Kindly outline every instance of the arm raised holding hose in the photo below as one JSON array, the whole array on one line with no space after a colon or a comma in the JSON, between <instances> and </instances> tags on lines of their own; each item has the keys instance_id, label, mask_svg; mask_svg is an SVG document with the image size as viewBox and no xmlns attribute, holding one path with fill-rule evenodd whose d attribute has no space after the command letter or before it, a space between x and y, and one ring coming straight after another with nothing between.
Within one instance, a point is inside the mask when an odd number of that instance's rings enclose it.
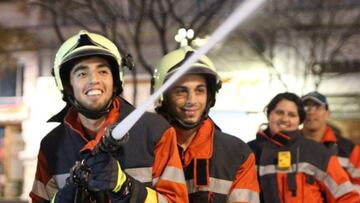
<instances>
[{"instance_id":1,"label":"arm raised holding hose","mask_svg":"<svg viewBox=\"0 0 360 203\"><path fill-rule=\"evenodd\" d=\"M34 184L30 196L33 202L94 202L146 202L150 201L173 202L187 202L186 188L180 159L177 153L175 131L161 117L154 114L143 112L136 122L123 134L113 133L113 126L118 123L124 123L129 126L125 120L135 108L121 97L123 78L123 67L130 65L121 56L116 47L112 42L103 36L85 31L81 31L76 35L71 37L63 43L56 55L53 72L58 87L63 94L63 99L67 104L63 110L49 120L61 123L42 139L38 159L38 164Z\"/></svg>"},{"instance_id":2,"label":"arm raised holding hose","mask_svg":"<svg viewBox=\"0 0 360 203\"><path fill-rule=\"evenodd\" d=\"M178 72L172 77L140 107L130 114L135 109L119 96L122 92L123 74L122 66L128 66L121 56L116 46L108 39L100 35L83 31L65 41L59 49L55 58L53 72L58 89L63 93L63 99L67 105L63 110L49 120L61 124L43 138L38 155L38 161L34 184L30 196L33 202L50 202L55 193L59 194L64 187L71 167L78 161L82 160L84 156L81 152L84 146L90 143L94 146L98 143L102 134L101 130L110 124L120 121L125 124L114 130L119 131L116 135L121 135L130 132L130 139L121 149L114 158L120 162L122 171L153 190L146 190L146 195L155 194L159 202L187 202L187 193L182 172L181 162L177 154L176 138L174 129L169 127L164 121L152 115L142 115L167 88L189 68L191 64L223 38L266 0L246 1L214 32L208 43L201 48L180 67ZM107 191L92 191L90 195L107 198L112 198Z\"/></svg>"}]
</instances>

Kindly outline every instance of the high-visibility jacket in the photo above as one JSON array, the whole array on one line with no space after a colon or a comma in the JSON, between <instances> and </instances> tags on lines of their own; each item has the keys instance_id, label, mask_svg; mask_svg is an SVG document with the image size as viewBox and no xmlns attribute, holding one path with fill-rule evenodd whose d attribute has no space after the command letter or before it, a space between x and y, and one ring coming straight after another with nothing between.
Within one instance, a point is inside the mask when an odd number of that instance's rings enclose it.
<instances>
[{"instance_id":1,"label":"high-visibility jacket","mask_svg":"<svg viewBox=\"0 0 360 203\"><path fill-rule=\"evenodd\" d=\"M209 118L203 122L193 140L185 151L179 146L179 152L183 163L184 171L189 193L190 202L214 202L218 203L229 202L249 202L254 203L259 202L259 187L256 174L255 159L254 155L246 144L236 137L221 132Z\"/></svg>"},{"instance_id":2,"label":"high-visibility jacket","mask_svg":"<svg viewBox=\"0 0 360 203\"><path fill-rule=\"evenodd\" d=\"M261 192L261 201L275 203L317 203L326 202L330 203L335 202L360 202L360 195L354 190L349 178L336 157L331 154L329 150L319 143L305 138L298 131L279 133L271 136L270 129L258 133L256 139L248 143L255 153Z\"/></svg>"},{"instance_id":3,"label":"high-visibility jacket","mask_svg":"<svg viewBox=\"0 0 360 203\"><path fill-rule=\"evenodd\" d=\"M352 183L358 192L360 193L360 146L353 143L349 140L343 137L327 126L322 137L321 142L337 156L340 163L345 170L348 174Z\"/></svg>"},{"instance_id":4,"label":"high-visibility jacket","mask_svg":"<svg viewBox=\"0 0 360 203\"><path fill-rule=\"evenodd\" d=\"M129 132L129 139L121 148L115 156L125 173L135 179L143 189L142 191L146 191L145 186L153 188L157 193L158 202L188 202L187 191L180 158L179 159L177 148L175 130L161 117L153 113L145 113L136 123ZM32 190L30 196L34 203L43 202L49 202L58 189L63 187L66 179L69 175L70 168L78 161L82 160L84 155L79 151L94 144L95 145L102 133L98 133L95 139L89 141L81 125L76 111L72 106L68 110L64 110L57 115L53 119L57 120L62 117L63 122L42 139L38 159L36 175ZM119 122L125 118L135 108L121 98L116 98L113 103L113 108L109 114L105 123L109 124ZM138 193L132 191L131 196L140 201L146 200L147 192ZM99 132L103 131L108 125L104 124ZM62 116L65 111L66 117Z\"/></svg>"}]
</instances>

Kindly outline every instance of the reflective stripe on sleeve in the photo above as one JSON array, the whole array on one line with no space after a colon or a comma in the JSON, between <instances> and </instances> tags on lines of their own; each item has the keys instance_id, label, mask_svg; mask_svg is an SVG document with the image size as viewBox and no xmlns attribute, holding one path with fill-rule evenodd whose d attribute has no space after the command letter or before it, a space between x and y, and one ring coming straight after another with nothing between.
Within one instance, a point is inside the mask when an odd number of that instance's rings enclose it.
<instances>
[{"instance_id":1,"label":"reflective stripe on sleeve","mask_svg":"<svg viewBox=\"0 0 360 203\"><path fill-rule=\"evenodd\" d=\"M349 162L349 158L345 157L343 157L337 156L337 158L339 162L342 167L347 169L348 168L350 163Z\"/></svg>"},{"instance_id":2,"label":"reflective stripe on sleeve","mask_svg":"<svg viewBox=\"0 0 360 203\"><path fill-rule=\"evenodd\" d=\"M351 177L352 178L360 178L360 169L355 167L352 163L349 163L347 170L347 171Z\"/></svg>"},{"instance_id":3,"label":"reflective stripe on sleeve","mask_svg":"<svg viewBox=\"0 0 360 203\"><path fill-rule=\"evenodd\" d=\"M180 183L186 185L185 180L183 172L183 169L181 169L171 166L167 166L162 174L160 178L166 180L178 183Z\"/></svg>"},{"instance_id":4,"label":"reflective stripe on sleeve","mask_svg":"<svg viewBox=\"0 0 360 203\"><path fill-rule=\"evenodd\" d=\"M161 203L168 203L167 199L162 195L160 193L156 193L158 194L158 202Z\"/></svg>"},{"instance_id":5,"label":"reflective stripe on sleeve","mask_svg":"<svg viewBox=\"0 0 360 203\"><path fill-rule=\"evenodd\" d=\"M347 193L351 192L353 190L353 186L351 182L349 181L347 181L339 185L329 176L328 175L325 181L324 181L327 186L334 197L337 198L342 196L346 194Z\"/></svg>"},{"instance_id":6,"label":"reflective stripe on sleeve","mask_svg":"<svg viewBox=\"0 0 360 203\"><path fill-rule=\"evenodd\" d=\"M178 183L185 184L185 180L183 174L183 170L172 166L167 166L161 176L153 179L152 174L152 167L133 168L124 170L125 172L137 180L143 183L152 183L152 185L156 185L159 180L162 179Z\"/></svg>"},{"instance_id":7,"label":"reflective stripe on sleeve","mask_svg":"<svg viewBox=\"0 0 360 203\"><path fill-rule=\"evenodd\" d=\"M38 196L46 200L50 200L54 194L58 191L57 187L54 185L56 185L55 180L54 178L50 179L46 185L44 185L41 181L35 180L32 188L32 192Z\"/></svg>"},{"instance_id":8,"label":"reflective stripe on sleeve","mask_svg":"<svg viewBox=\"0 0 360 203\"><path fill-rule=\"evenodd\" d=\"M324 183L334 197L337 198L349 192L351 192L353 187L350 181L345 182L341 184L337 184L332 177L331 177L326 173L315 166L311 164L307 163L299 163L298 166L298 172L302 172L309 175L315 176L316 178ZM259 176L262 176L270 174L283 173L291 173L296 171L296 164L293 164L290 170L279 170L277 169L277 165L273 165L259 166Z\"/></svg>"},{"instance_id":9,"label":"reflective stripe on sleeve","mask_svg":"<svg viewBox=\"0 0 360 203\"><path fill-rule=\"evenodd\" d=\"M140 168L136 168L124 169L125 172L137 180L143 183L152 182L152 167L144 167Z\"/></svg>"},{"instance_id":10,"label":"reflective stripe on sleeve","mask_svg":"<svg viewBox=\"0 0 360 203\"><path fill-rule=\"evenodd\" d=\"M245 202L258 203L260 202L259 197L259 193L248 189L234 189L230 194L229 199L228 197L228 202Z\"/></svg>"},{"instance_id":11,"label":"reflective stripe on sleeve","mask_svg":"<svg viewBox=\"0 0 360 203\"><path fill-rule=\"evenodd\" d=\"M342 167L347 171L351 178L360 178L360 169L355 167L349 160L349 158L345 157L338 157L340 156L337 157Z\"/></svg>"},{"instance_id":12,"label":"reflective stripe on sleeve","mask_svg":"<svg viewBox=\"0 0 360 203\"><path fill-rule=\"evenodd\" d=\"M360 194L360 185L356 184L353 184L354 189Z\"/></svg>"}]
</instances>

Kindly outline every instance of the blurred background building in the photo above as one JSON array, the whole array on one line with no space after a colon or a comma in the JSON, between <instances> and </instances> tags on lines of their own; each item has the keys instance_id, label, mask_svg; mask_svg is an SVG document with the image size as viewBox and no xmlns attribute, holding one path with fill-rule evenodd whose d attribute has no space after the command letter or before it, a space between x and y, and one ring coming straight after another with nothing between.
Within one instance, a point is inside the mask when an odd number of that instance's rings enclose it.
<instances>
[{"instance_id":1,"label":"blurred background building","mask_svg":"<svg viewBox=\"0 0 360 203\"><path fill-rule=\"evenodd\" d=\"M51 74L51 70L56 51L63 40L82 29L86 29L106 35L118 45L123 55L130 53L133 57L136 65L135 70L126 70L124 96L135 105L141 104L150 94L150 86L151 74L161 56L184 43L199 46L206 42L213 31L233 10L243 0L224 0L142 1L138 0L128 1L101 0L93 1L12 0L0 0L0 191L0 200L27 201L36 168L36 157L41 139L57 124L45 122L64 106ZM223 85L211 115L223 130L237 136L246 141L253 139L259 125L267 120L262 109L276 93L290 91L301 95L314 90L324 93L328 98L332 113L331 122L339 128L345 136L360 144L360 61L358 48L360 41L360 2L356 0L268 0L261 9L210 51L209 56L215 63L223 79ZM185 36L186 42L173 38L180 33L180 28L194 31L192 36Z\"/></svg>"}]
</instances>

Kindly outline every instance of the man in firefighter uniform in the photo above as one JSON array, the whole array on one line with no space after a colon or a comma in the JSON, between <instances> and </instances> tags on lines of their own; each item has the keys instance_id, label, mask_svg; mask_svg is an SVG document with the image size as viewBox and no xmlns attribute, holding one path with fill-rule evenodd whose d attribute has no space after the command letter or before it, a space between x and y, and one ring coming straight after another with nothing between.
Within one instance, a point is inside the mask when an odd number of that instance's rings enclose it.
<instances>
[{"instance_id":1,"label":"man in firefighter uniform","mask_svg":"<svg viewBox=\"0 0 360 203\"><path fill-rule=\"evenodd\" d=\"M342 166L348 174L354 186L360 194L360 147L356 145L349 140L341 136L339 132L334 131L327 123L327 120L330 116L330 112L329 107L327 100L325 96L318 92L311 92L302 97L305 106L306 114L306 118L304 122L303 132L304 136L317 142L321 143L325 146L333 153L337 156Z\"/></svg>"},{"instance_id":2,"label":"man in firefighter uniform","mask_svg":"<svg viewBox=\"0 0 360 203\"><path fill-rule=\"evenodd\" d=\"M165 117L176 130L178 149L182 162L188 189L190 202L259 202L259 188L256 176L255 159L254 155L246 144L239 139L235 137L222 132L208 116L209 110L215 103L215 96L221 85L221 81L211 61L205 55L196 62L192 64L190 70L170 87L156 103L156 111ZM153 90L157 90L179 67L193 52L193 49L189 47L183 47L165 55L160 61L154 74L153 81Z\"/></svg>"},{"instance_id":3,"label":"man in firefighter uniform","mask_svg":"<svg viewBox=\"0 0 360 203\"><path fill-rule=\"evenodd\" d=\"M63 95L63 99L67 104L63 110L49 120L53 122L57 122L61 124L42 139L38 156L36 176L30 196L34 203L51 201L60 203L79 202L188 202L185 181L180 160L177 151L175 130L160 116L153 113L145 113L121 140L115 140L111 135L111 129L128 115L135 108L118 95L122 92L123 76L123 67L131 65L128 61L122 58L116 46L108 39L98 34L81 31L76 35L71 37L63 43L56 54L53 71L57 85Z\"/></svg>"},{"instance_id":4,"label":"man in firefighter uniform","mask_svg":"<svg viewBox=\"0 0 360 203\"><path fill-rule=\"evenodd\" d=\"M288 92L284 92L277 95L271 100L265 109L268 120L267 128L258 132L255 140L248 143L255 153L261 191L261 202L268 203L320 203L325 202L330 203L341 202L346 203L350 202L355 203L360 202L360 196L353 188L351 182L336 157L331 154L325 147L318 143L308 139L304 138L298 128L305 118L305 111L300 97L295 94Z\"/></svg>"}]
</instances>

